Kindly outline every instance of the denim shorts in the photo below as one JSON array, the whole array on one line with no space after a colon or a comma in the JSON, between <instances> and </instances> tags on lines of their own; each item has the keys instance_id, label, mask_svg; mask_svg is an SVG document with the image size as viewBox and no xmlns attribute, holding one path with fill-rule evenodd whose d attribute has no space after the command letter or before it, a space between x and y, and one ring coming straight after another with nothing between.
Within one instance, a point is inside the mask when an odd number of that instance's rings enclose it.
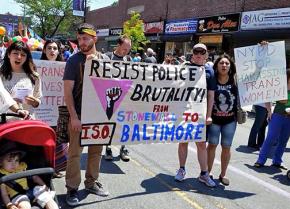
<instances>
[{"instance_id":1,"label":"denim shorts","mask_svg":"<svg viewBox=\"0 0 290 209\"><path fill-rule=\"evenodd\" d=\"M209 144L218 145L220 136L221 134L221 145L226 147L230 147L232 144L237 124L236 120L232 122L224 125L212 124L208 127L208 142Z\"/></svg>"}]
</instances>

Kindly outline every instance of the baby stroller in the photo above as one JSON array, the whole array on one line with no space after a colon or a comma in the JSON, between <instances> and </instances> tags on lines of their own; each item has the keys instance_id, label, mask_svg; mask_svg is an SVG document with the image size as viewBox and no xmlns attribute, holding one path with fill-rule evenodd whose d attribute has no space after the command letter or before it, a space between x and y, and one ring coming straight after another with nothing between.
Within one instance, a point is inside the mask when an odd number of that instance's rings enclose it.
<instances>
[{"instance_id":1,"label":"baby stroller","mask_svg":"<svg viewBox=\"0 0 290 209\"><path fill-rule=\"evenodd\" d=\"M24 178L28 178L28 186L34 186L32 181L30 180L32 176L36 175L40 176L51 190L54 190L51 179L54 172L55 152L55 132L47 124L40 121L32 120L19 120L6 122L6 116L21 117L17 114L11 113L1 113L0 136L0 144L6 141L13 141L13 143L17 143L18 147L26 153L23 159L23 161L27 163L27 170L22 172L4 176L0 178L0 184L5 183L12 182L17 179ZM2 202L2 198L0 198L0 208L5 208ZM35 208L39 208L39 206L35 206L31 205ZM58 205L57 199L55 196L55 200ZM4 148L0 148L0 150Z\"/></svg>"}]
</instances>

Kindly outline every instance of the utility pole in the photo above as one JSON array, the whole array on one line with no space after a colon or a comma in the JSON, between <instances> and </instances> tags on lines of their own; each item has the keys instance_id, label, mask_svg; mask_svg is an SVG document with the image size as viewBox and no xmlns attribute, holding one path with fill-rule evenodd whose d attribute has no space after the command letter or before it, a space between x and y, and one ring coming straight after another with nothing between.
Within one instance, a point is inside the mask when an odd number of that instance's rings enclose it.
<instances>
[{"instance_id":1,"label":"utility pole","mask_svg":"<svg viewBox=\"0 0 290 209\"><path fill-rule=\"evenodd\" d=\"M86 21L87 7L87 0L84 0L84 24Z\"/></svg>"}]
</instances>

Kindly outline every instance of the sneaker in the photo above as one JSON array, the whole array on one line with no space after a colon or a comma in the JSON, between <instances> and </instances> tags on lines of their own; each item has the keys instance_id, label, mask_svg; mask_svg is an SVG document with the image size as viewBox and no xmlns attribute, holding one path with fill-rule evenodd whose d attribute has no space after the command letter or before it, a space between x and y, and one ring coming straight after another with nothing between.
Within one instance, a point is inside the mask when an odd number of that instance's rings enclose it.
<instances>
[{"instance_id":1,"label":"sneaker","mask_svg":"<svg viewBox=\"0 0 290 209\"><path fill-rule=\"evenodd\" d=\"M281 164L274 164L270 165L273 166L279 169L288 170L288 168Z\"/></svg>"},{"instance_id":2,"label":"sneaker","mask_svg":"<svg viewBox=\"0 0 290 209\"><path fill-rule=\"evenodd\" d=\"M209 187L216 187L216 183L211 179L208 173L204 174L206 175L200 175L198 179L199 179L200 182L204 183Z\"/></svg>"},{"instance_id":3,"label":"sneaker","mask_svg":"<svg viewBox=\"0 0 290 209\"><path fill-rule=\"evenodd\" d=\"M180 182L184 180L185 178L186 172L183 168L179 168L179 170L178 170L176 175L175 176L175 180Z\"/></svg>"},{"instance_id":4,"label":"sneaker","mask_svg":"<svg viewBox=\"0 0 290 209\"><path fill-rule=\"evenodd\" d=\"M128 162L130 159L129 155L129 151L126 149L120 149L120 157L123 161Z\"/></svg>"},{"instance_id":5,"label":"sneaker","mask_svg":"<svg viewBox=\"0 0 290 209\"><path fill-rule=\"evenodd\" d=\"M105 155L105 160L111 161L112 159L113 161L113 157L111 148L106 148Z\"/></svg>"},{"instance_id":6,"label":"sneaker","mask_svg":"<svg viewBox=\"0 0 290 209\"><path fill-rule=\"evenodd\" d=\"M67 191L66 199L66 203L70 206L77 206L79 203L79 199L77 190L70 190L72 191Z\"/></svg>"},{"instance_id":7,"label":"sneaker","mask_svg":"<svg viewBox=\"0 0 290 209\"><path fill-rule=\"evenodd\" d=\"M109 195L109 192L104 190L104 189L101 183L99 182L95 182L95 183L92 187L86 188L85 189L89 192L93 194L94 194L105 197Z\"/></svg>"}]
</instances>

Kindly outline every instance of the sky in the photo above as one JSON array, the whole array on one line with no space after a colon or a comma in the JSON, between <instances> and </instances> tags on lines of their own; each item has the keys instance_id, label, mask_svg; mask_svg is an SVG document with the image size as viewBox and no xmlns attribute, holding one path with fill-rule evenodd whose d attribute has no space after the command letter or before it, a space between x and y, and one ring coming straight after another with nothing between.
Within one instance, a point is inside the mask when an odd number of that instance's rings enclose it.
<instances>
[{"instance_id":1,"label":"sky","mask_svg":"<svg viewBox=\"0 0 290 209\"><path fill-rule=\"evenodd\" d=\"M0 0L0 14L4 14L8 12L14 15L23 15L23 12L21 6L13 0ZM112 3L116 1L117 0L89 0L89 5L91 9L92 10L108 6L112 4Z\"/></svg>"}]
</instances>

